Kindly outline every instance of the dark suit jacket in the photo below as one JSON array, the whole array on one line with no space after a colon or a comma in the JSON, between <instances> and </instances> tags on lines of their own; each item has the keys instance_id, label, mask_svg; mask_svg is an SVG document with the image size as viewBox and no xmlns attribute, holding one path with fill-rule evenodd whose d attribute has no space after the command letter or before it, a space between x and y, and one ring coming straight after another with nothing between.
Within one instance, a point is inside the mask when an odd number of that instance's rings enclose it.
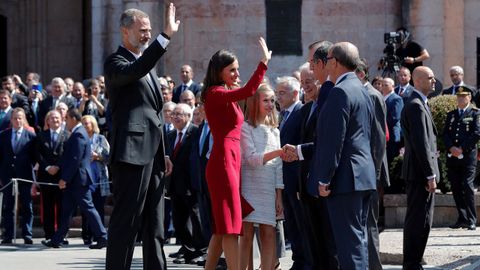
<instances>
[{"instance_id":1,"label":"dark suit jacket","mask_svg":"<svg viewBox=\"0 0 480 270\"><path fill-rule=\"evenodd\" d=\"M11 119L12 109L10 109L6 114L2 120L0 120L0 132L5 130L9 128L10 127L10 123Z\"/></svg>"},{"instance_id":2,"label":"dark suit jacket","mask_svg":"<svg viewBox=\"0 0 480 270\"><path fill-rule=\"evenodd\" d=\"M176 103L179 103L180 99L180 96L182 92L182 88L183 82L181 84L174 88L173 92L172 101ZM194 82L185 90L189 90L191 91L196 95L201 89L200 85L195 82Z\"/></svg>"},{"instance_id":3,"label":"dark suit jacket","mask_svg":"<svg viewBox=\"0 0 480 270\"><path fill-rule=\"evenodd\" d=\"M147 80L148 73L153 78L157 78L154 69L156 63L165 51L157 40L154 40L138 59L124 47L120 46L117 51L106 59L104 67L106 83L112 115L111 148L110 162L124 162L137 165L145 165L152 161L157 152L162 160L165 152L162 128L163 124L163 117L161 112L163 105L163 100L157 80ZM165 171L165 162L159 160L159 170Z\"/></svg>"},{"instance_id":4,"label":"dark suit jacket","mask_svg":"<svg viewBox=\"0 0 480 270\"><path fill-rule=\"evenodd\" d=\"M469 88L473 90L472 97L472 102L473 102L478 106L476 107L480 106L480 95L478 91L475 87L469 85L463 84L464 85ZM442 90L441 94L444 95L453 95L454 90L455 86L453 85L448 88Z\"/></svg>"},{"instance_id":5,"label":"dark suit jacket","mask_svg":"<svg viewBox=\"0 0 480 270\"><path fill-rule=\"evenodd\" d=\"M301 119L301 111L302 103L297 103L288 117L283 127L280 131L280 140L282 146L286 144L297 145L300 143L300 139ZM300 176L300 165L298 161L292 162L283 162L283 166L282 169L283 173L284 191L290 194L296 194L299 190L298 183L298 179Z\"/></svg>"},{"instance_id":6,"label":"dark suit jacket","mask_svg":"<svg viewBox=\"0 0 480 270\"><path fill-rule=\"evenodd\" d=\"M51 138L51 134L50 129L40 132L37 138L37 146L38 160L39 166L38 175L39 181L45 182L56 183L60 180L61 176L61 170L55 175L50 175L45 169L49 166L60 166L60 159L63 153L64 144L68 138L69 132L65 130L62 130L57 139L57 143L54 145L52 145Z\"/></svg>"},{"instance_id":7,"label":"dark suit jacket","mask_svg":"<svg viewBox=\"0 0 480 270\"><path fill-rule=\"evenodd\" d=\"M24 128L17 146L15 150L13 149L11 140L12 138L12 129L8 129L0 133L0 182L4 185L8 183L13 178L20 178L30 180L34 180L35 178L33 167L37 160L35 148L36 140L35 134L25 129Z\"/></svg>"},{"instance_id":8,"label":"dark suit jacket","mask_svg":"<svg viewBox=\"0 0 480 270\"><path fill-rule=\"evenodd\" d=\"M407 88L406 88L402 94L402 95L399 94L400 90L400 86L399 85L394 88L394 93L402 97L405 102L410 96L413 92L414 88L413 86L409 84Z\"/></svg>"},{"instance_id":9,"label":"dark suit jacket","mask_svg":"<svg viewBox=\"0 0 480 270\"><path fill-rule=\"evenodd\" d=\"M322 108L326 101L331 90L334 86L334 83L330 81L325 81L322 85L319 91L319 94L317 98L317 114L320 113ZM303 143L302 142L301 148L302 154L304 158L304 160L311 160L315 151L314 141L311 142ZM315 123L315 129L316 127L316 121ZM318 114L316 117L318 118Z\"/></svg>"},{"instance_id":10,"label":"dark suit jacket","mask_svg":"<svg viewBox=\"0 0 480 270\"><path fill-rule=\"evenodd\" d=\"M401 113L404 106L404 102L400 96L394 93L385 100L387 113L386 118L387 124L389 131L389 135L390 137L389 142L401 142L401 128L400 123Z\"/></svg>"},{"instance_id":11,"label":"dark suit jacket","mask_svg":"<svg viewBox=\"0 0 480 270\"><path fill-rule=\"evenodd\" d=\"M426 185L428 176L436 175L437 182L440 176L437 159L437 150L436 139L437 131L430 113L419 94L414 92L406 103L402 112L401 123L404 138L405 150L404 159L402 169L402 177L406 180L422 181L418 184Z\"/></svg>"},{"instance_id":12,"label":"dark suit jacket","mask_svg":"<svg viewBox=\"0 0 480 270\"><path fill-rule=\"evenodd\" d=\"M192 188L196 191L204 193L208 193L208 188L206 184L205 173L208 160L207 155L209 148L211 132L210 129L207 133L205 137L205 142L201 150L200 148L200 137L203 129L207 122L203 121L198 128L198 131L193 139L192 147L192 151L190 157L190 162L192 165L192 169L191 182Z\"/></svg>"},{"instance_id":13,"label":"dark suit jacket","mask_svg":"<svg viewBox=\"0 0 480 270\"><path fill-rule=\"evenodd\" d=\"M60 162L61 174L61 178L67 183L67 187L84 186L94 184L94 180L90 165L91 155L91 149L88 134L83 126L80 126L73 131L68 139L64 144L64 151Z\"/></svg>"},{"instance_id":14,"label":"dark suit jacket","mask_svg":"<svg viewBox=\"0 0 480 270\"><path fill-rule=\"evenodd\" d=\"M176 155L174 156L172 151L171 159L174 166L171 176L168 192L171 195L190 195L193 193L192 186L192 164L190 158L192 152L192 148L194 144L194 141L197 137L198 127L190 123L185 133L182 137L182 141L179 149ZM176 147L174 146L177 135L177 131L173 129L168 135L168 140L172 150Z\"/></svg>"},{"instance_id":15,"label":"dark suit jacket","mask_svg":"<svg viewBox=\"0 0 480 270\"><path fill-rule=\"evenodd\" d=\"M28 115L30 112L30 108L27 97L21 94L15 93L12 97L12 101L11 106L12 108L16 108L19 107L24 109L26 115Z\"/></svg>"},{"instance_id":16,"label":"dark suit jacket","mask_svg":"<svg viewBox=\"0 0 480 270\"><path fill-rule=\"evenodd\" d=\"M313 143L315 137L316 123L318 112L318 105L311 114L313 103L317 101L313 101L303 105L300 111L302 122L300 133L300 143L304 144L307 143ZM300 161L300 173L299 184L300 192L302 193L306 192L306 180L308 176L310 169L311 162L311 158Z\"/></svg>"},{"instance_id":17,"label":"dark suit jacket","mask_svg":"<svg viewBox=\"0 0 480 270\"><path fill-rule=\"evenodd\" d=\"M348 73L331 91L318 117L315 144L314 166L312 166L311 176L308 181L308 191L313 196L318 197L318 181L329 184L333 195L335 194L376 189L376 181L375 168L371 152L371 133L374 122L374 113L372 103L363 85L354 73Z\"/></svg>"},{"instance_id":18,"label":"dark suit jacket","mask_svg":"<svg viewBox=\"0 0 480 270\"><path fill-rule=\"evenodd\" d=\"M375 120L372 128L371 143L372 155L374 162L376 171L377 181L381 183L385 186L389 186L390 184L389 176L388 171L388 165L386 153L386 117L387 111L385 102L382 94L377 90L369 83L365 85L367 92L371 99L374 109Z\"/></svg>"},{"instance_id":19,"label":"dark suit jacket","mask_svg":"<svg viewBox=\"0 0 480 270\"><path fill-rule=\"evenodd\" d=\"M51 110L55 109L53 102L53 97L50 95L39 103L38 108L38 126L43 127L45 119L46 114ZM74 107L75 102L74 104L73 98L72 98L65 95L58 101L65 103L68 107L69 109Z\"/></svg>"}]
</instances>

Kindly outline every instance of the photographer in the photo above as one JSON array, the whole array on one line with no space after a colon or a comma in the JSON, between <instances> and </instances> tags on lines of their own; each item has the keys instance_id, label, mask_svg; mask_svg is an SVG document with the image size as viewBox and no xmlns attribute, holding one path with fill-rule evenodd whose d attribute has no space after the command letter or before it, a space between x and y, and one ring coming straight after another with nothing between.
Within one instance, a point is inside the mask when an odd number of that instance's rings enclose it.
<instances>
[{"instance_id":1,"label":"photographer","mask_svg":"<svg viewBox=\"0 0 480 270\"><path fill-rule=\"evenodd\" d=\"M402 27L397 30L397 34L399 34L401 38L401 44L399 48L397 48L395 53L398 58L402 61L402 65L408 68L412 72L418 66L422 66L424 61L430 58L428 51L419 44L417 42L413 41L410 32L406 28Z\"/></svg>"}]
</instances>

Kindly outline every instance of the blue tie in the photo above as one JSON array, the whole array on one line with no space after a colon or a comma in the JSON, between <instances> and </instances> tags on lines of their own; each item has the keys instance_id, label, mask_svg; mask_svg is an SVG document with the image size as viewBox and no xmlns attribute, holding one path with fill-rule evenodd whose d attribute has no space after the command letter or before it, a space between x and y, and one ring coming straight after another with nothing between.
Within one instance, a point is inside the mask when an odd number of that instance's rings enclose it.
<instances>
[{"instance_id":1,"label":"blue tie","mask_svg":"<svg viewBox=\"0 0 480 270\"><path fill-rule=\"evenodd\" d=\"M209 127L207 123L204 123L204 124L200 138L199 157L200 156L201 156L203 148L204 148L205 142L209 129Z\"/></svg>"},{"instance_id":2,"label":"blue tie","mask_svg":"<svg viewBox=\"0 0 480 270\"><path fill-rule=\"evenodd\" d=\"M317 107L317 102L313 102L309 116L307 120L307 122L309 122Z\"/></svg>"},{"instance_id":3,"label":"blue tie","mask_svg":"<svg viewBox=\"0 0 480 270\"><path fill-rule=\"evenodd\" d=\"M1 112L0 110L0 121L2 121L6 114L6 112L2 110Z\"/></svg>"},{"instance_id":4,"label":"blue tie","mask_svg":"<svg viewBox=\"0 0 480 270\"><path fill-rule=\"evenodd\" d=\"M281 113L282 119L280 125L280 129L281 131L287 119L290 112L288 111L282 111Z\"/></svg>"}]
</instances>

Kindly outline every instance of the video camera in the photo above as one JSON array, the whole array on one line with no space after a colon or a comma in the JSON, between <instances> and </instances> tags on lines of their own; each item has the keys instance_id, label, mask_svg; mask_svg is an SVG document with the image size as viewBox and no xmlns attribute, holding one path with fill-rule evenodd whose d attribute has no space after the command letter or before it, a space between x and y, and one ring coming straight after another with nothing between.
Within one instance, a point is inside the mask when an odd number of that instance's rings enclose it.
<instances>
[{"instance_id":1,"label":"video camera","mask_svg":"<svg viewBox=\"0 0 480 270\"><path fill-rule=\"evenodd\" d=\"M402 41L402 34L398 32L389 32L384 34L384 43L387 44L400 44Z\"/></svg>"}]
</instances>

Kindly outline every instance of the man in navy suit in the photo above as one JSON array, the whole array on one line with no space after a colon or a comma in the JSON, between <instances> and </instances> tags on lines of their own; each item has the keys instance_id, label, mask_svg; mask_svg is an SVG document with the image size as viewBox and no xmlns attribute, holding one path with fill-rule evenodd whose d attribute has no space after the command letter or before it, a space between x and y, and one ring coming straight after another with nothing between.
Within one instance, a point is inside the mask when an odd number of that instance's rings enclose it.
<instances>
[{"instance_id":1,"label":"man in navy suit","mask_svg":"<svg viewBox=\"0 0 480 270\"><path fill-rule=\"evenodd\" d=\"M402 112L401 123L405 145L405 153L402 168L402 177L406 182L407 206L404 227L403 254L403 270L416 270L423 269L421 263L432 224L433 220L434 198L436 186L440 176L437 158L437 146L436 139L437 131L427 101L428 94L432 92L435 86L435 80L434 75L431 69L425 66L419 66L413 72L413 81L416 88L406 103Z\"/></svg>"},{"instance_id":2,"label":"man in navy suit","mask_svg":"<svg viewBox=\"0 0 480 270\"><path fill-rule=\"evenodd\" d=\"M394 158L398 156L401 146L401 141L402 137L400 124L401 112L404 106L404 103L402 98L394 92L394 81L390 78L384 78L382 84L382 91L387 109L386 120L389 132L389 140L387 143L387 158L389 166L392 162Z\"/></svg>"},{"instance_id":3,"label":"man in navy suit","mask_svg":"<svg viewBox=\"0 0 480 270\"><path fill-rule=\"evenodd\" d=\"M475 87L471 86L465 84L463 80L464 76L464 71L462 67L460 66L452 66L449 71L450 78L452 82L452 86L448 88L442 90L441 94L444 95L455 95L460 87L463 86L467 86L467 88L472 89L473 93L472 94L472 101L478 106L480 106L480 96L478 91Z\"/></svg>"},{"instance_id":4,"label":"man in navy suit","mask_svg":"<svg viewBox=\"0 0 480 270\"><path fill-rule=\"evenodd\" d=\"M195 96L201 89L200 85L193 81L194 73L190 65L183 65L180 71L180 75L182 83L177 86L173 91L173 96L172 101L176 103L179 103L181 94L186 90L188 90L192 91Z\"/></svg>"},{"instance_id":5,"label":"man in navy suit","mask_svg":"<svg viewBox=\"0 0 480 270\"><path fill-rule=\"evenodd\" d=\"M65 94L66 89L66 85L62 78L58 77L52 78L51 84L52 88L51 95L41 101L39 105L38 112L38 126L43 127L45 123L45 117L47 113L51 110L55 109L60 102L64 103L70 108L75 107L75 103L74 98L70 96L70 97Z\"/></svg>"},{"instance_id":6,"label":"man in navy suit","mask_svg":"<svg viewBox=\"0 0 480 270\"><path fill-rule=\"evenodd\" d=\"M35 134L30 131L25 129L26 120L25 111L21 108L16 108L11 110L11 121L12 129L8 129L0 133L0 184L4 186L11 183L12 178L17 178L29 180L34 180L35 178L33 167L36 162L35 142L36 138ZM31 190L32 184L25 182L18 182L19 196L22 206L21 216L22 235L25 244L32 244L32 228L33 216ZM8 188L3 191L4 201L3 224L5 230L3 236L2 244L8 244L12 243L14 227L14 197L12 194L12 184Z\"/></svg>"},{"instance_id":7,"label":"man in navy suit","mask_svg":"<svg viewBox=\"0 0 480 270\"><path fill-rule=\"evenodd\" d=\"M10 94L7 90L0 90L0 131L6 130L10 125L11 114L12 110L11 104L12 100Z\"/></svg>"},{"instance_id":8,"label":"man in navy suit","mask_svg":"<svg viewBox=\"0 0 480 270\"><path fill-rule=\"evenodd\" d=\"M411 78L411 74L409 69L405 67L401 67L399 71L397 73L397 78L399 83L400 84L395 87L394 92L401 97L406 101L413 92L414 88L410 83Z\"/></svg>"},{"instance_id":9,"label":"man in navy suit","mask_svg":"<svg viewBox=\"0 0 480 270\"><path fill-rule=\"evenodd\" d=\"M81 122L81 115L77 109L69 109L66 116L66 126L71 133L69 139L65 142L63 155L60 162L61 174L61 178L58 183L60 189L64 190L62 201L62 211L60 219L60 225L58 229L50 240L42 240L42 244L48 247L58 248L62 245L63 240L69 229L69 224L73 213L78 205L82 212L87 218L89 226L93 233L97 243L89 246L92 249L100 249L107 246L107 231L103 225L99 215L94 206L92 201L91 186L96 184L92 175L90 164L91 158L91 151L89 138L87 133Z\"/></svg>"},{"instance_id":10,"label":"man in navy suit","mask_svg":"<svg viewBox=\"0 0 480 270\"><path fill-rule=\"evenodd\" d=\"M284 185L283 198L285 221L285 229L291 244L293 265L293 269L310 269L312 266L312 256L309 244L309 240L306 236L305 219L302 207L299 198L299 183L300 165L298 161L292 162L283 162L283 179ZM300 131L302 123L301 112L302 105L299 100L300 83L294 77L285 76L277 79L275 89L276 97L281 109L280 116L280 137L281 145L300 143Z\"/></svg>"},{"instance_id":11,"label":"man in navy suit","mask_svg":"<svg viewBox=\"0 0 480 270\"><path fill-rule=\"evenodd\" d=\"M327 204L341 269L368 269L368 262L367 217L370 205L371 192L376 189L376 181L375 168L371 152L371 133L374 123L374 115L372 103L364 87L353 71L354 71L359 61L358 49L352 44L347 42L341 42L332 46L326 58L330 78L335 82L335 87L331 91L318 117L314 161L309 179L310 185L317 185L317 192L311 195L327 197Z\"/></svg>"}]
</instances>

